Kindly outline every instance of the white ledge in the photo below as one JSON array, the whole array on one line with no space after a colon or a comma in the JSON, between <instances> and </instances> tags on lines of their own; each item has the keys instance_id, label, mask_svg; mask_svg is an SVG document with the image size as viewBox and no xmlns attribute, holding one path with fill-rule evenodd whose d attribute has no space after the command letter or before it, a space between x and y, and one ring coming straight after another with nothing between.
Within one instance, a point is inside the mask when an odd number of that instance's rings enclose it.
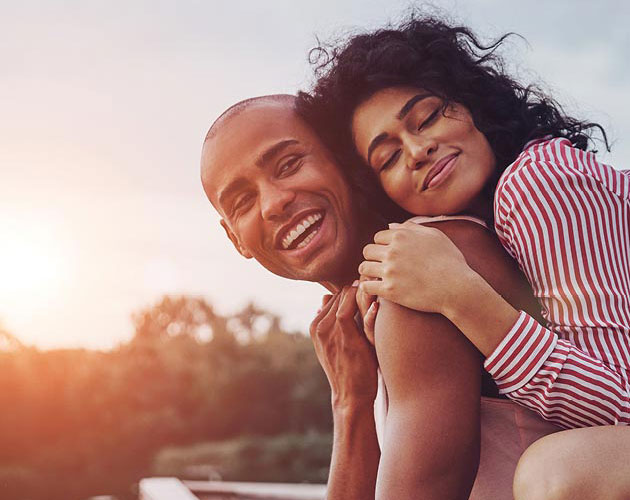
<instances>
[{"instance_id":1,"label":"white ledge","mask_svg":"<svg viewBox=\"0 0 630 500\"><path fill-rule=\"evenodd\" d=\"M240 495L249 498L254 498L278 500L323 500L325 497L326 489L326 485L316 484L280 483L245 482L201 481L182 481L190 490L199 494L215 493L222 494Z\"/></svg>"},{"instance_id":2,"label":"white ledge","mask_svg":"<svg viewBox=\"0 0 630 500\"><path fill-rule=\"evenodd\" d=\"M176 478L145 478L140 481L139 486L139 496L140 500L200 500L190 490L186 485Z\"/></svg>"}]
</instances>

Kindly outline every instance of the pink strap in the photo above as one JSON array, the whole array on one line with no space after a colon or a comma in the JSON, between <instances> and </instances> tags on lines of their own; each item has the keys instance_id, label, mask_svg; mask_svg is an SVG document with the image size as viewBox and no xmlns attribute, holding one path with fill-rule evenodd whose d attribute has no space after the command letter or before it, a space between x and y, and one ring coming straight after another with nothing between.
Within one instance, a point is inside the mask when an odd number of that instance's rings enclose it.
<instances>
[{"instance_id":1,"label":"pink strap","mask_svg":"<svg viewBox=\"0 0 630 500\"><path fill-rule=\"evenodd\" d=\"M422 224L430 222L438 222L450 220L467 220L481 225L486 228L488 228L487 224L482 220L478 218L472 216L460 215L444 215L440 216L417 216L412 218L407 221L412 222L418 224Z\"/></svg>"}]
</instances>

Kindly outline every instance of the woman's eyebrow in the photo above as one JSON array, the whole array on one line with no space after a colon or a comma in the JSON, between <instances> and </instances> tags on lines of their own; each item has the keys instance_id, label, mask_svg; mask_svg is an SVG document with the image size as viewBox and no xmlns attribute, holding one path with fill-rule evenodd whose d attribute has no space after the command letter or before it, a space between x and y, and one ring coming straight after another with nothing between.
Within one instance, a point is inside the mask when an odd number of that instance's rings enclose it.
<instances>
[{"instance_id":1,"label":"woman's eyebrow","mask_svg":"<svg viewBox=\"0 0 630 500\"><path fill-rule=\"evenodd\" d=\"M371 142L368 148L367 155L367 161L368 165L371 165L371 156L374 150L381 143L388 137L387 133L383 132L374 138Z\"/></svg>"},{"instance_id":2,"label":"woman's eyebrow","mask_svg":"<svg viewBox=\"0 0 630 500\"><path fill-rule=\"evenodd\" d=\"M397 117L398 120L402 120L411 110L417 103L431 96L431 94L426 93L424 94L418 94L412 97L403 105L398 114Z\"/></svg>"}]
</instances>

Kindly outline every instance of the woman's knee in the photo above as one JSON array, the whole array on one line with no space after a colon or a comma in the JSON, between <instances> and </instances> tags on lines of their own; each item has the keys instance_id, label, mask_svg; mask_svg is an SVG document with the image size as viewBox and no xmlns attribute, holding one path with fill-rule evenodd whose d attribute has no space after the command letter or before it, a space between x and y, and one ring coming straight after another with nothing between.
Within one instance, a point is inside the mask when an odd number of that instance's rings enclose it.
<instances>
[{"instance_id":1,"label":"woman's knee","mask_svg":"<svg viewBox=\"0 0 630 500\"><path fill-rule=\"evenodd\" d=\"M580 471L571 466L571 461L564 460L568 450L562 448L562 440L557 439L558 433L542 438L529 447L519 460L514 479L514 496L516 500L573 500L581 497L576 495L581 488Z\"/></svg>"},{"instance_id":2,"label":"woman's knee","mask_svg":"<svg viewBox=\"0 0 630 500\"><path fill-rule=\"evenodd\" d=\"M597 499L624 500L630 498L630 429L623 426L603 426L599 427L577 429L560 432L542 438L529 447L519 461L514 480L514 495L516 500L563 500L568 499L593 500Z\"/></svg>"}]
</instances>

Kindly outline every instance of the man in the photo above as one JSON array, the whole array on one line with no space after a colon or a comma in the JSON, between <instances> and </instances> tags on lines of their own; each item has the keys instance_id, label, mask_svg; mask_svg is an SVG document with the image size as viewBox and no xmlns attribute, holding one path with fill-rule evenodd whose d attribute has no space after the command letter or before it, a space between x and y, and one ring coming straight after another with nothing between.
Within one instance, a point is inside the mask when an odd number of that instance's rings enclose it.
<instances>
[{"instance_id":1,"label":"man","mask_svg":"<svg viewBox=\"0 0 630 500\"><path fill-rule=\"evenodd\" d=\"M356 288L349 285L356 279L362 248L384 224L379 215L369 212L315 132L296 113L292 96L269 96L240 102L224 113L212 126L203 145L201 177L206 194L222 218L221 224L237 250L246 258L254 258L272 272L288 278L319 282L333 294L323 305L311 328L316 352L330 382L335 430L328 499L411 498L468 498L475 476L479 454L479 407L481 359L474 347L444 318L385 303L380 305L375 332L376 355L387 387L388 405L387 424L380 452L372 410L377 388L377 363L374 351L354 322ZM438 226L461 248L470 264L514 304L531 309L532 301L523 292L523 283L512 262L499 248L497 242L479 226L454 220Z\"/></svg>"}]
</instances>

